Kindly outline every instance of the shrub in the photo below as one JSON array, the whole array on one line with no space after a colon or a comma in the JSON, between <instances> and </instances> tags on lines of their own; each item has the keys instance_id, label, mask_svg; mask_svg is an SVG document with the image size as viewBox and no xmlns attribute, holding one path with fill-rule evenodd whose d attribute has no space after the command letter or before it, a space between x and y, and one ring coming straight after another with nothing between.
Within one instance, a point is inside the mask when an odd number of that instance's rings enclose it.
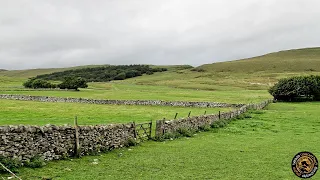
<instances>
[{"instance_id":1,"label":"shrub","mask_svg":"<svg viewBox=\"0 0 320 180\"><path fill-rule=\"evenodd\" d=\"M187 137L192 137L195 133L196 132L192 130L187 128L180 128L176 131L182 136Z\"/></svg>"},{"instance_id":2,"label":"shrub","mask_svg":"<svg viewBox=\"0 0 320 180\"><path fill-rule=\"evenodd\" d=\"M152 71L147 71L146 73L147 75L151 75L155 73Z\"/></svg>"},{"instance_id":3,"label":"shrub","mask_svg":"<svg viewBox=\"0 0 320 180\"><path fill-rule=\"evenodd\" d=\"M138 143L135 139L131 138L128 138L124 145L125 147L136 146L138 145Z\"/></svg>"},{"instance_id":4,"label":"shrub","mask_svg":"<svg viewBox=\"0 0 320 180\"><path fill-rule=\"evenodd\" d=\"M152 71L155 72L163 72L169 70L166 68L153 68Z\"/></svg>"},{"instance_id":5,"label":"shrub","mask_svg":"<svg viewBox=\"0 0 320 180\"><path fill-rule=\"evenodd\" d=\"M251 115L247 113L244 113L239 115L235 118L239 120L251 118L253 117Z\"/></svg>"},{"instance_id":6,"label":"shrub","mask_svg":"<svg viewBox=\"0 0 320 180\"><path fill-rule=\"evenodd\" d=\"M202 131L210 131L211 128L210 125L203 125L199 127L199 130Z\"/></svg>"},{"instance_id":7,"label":"shrub","mask_svg":"<svg viewBox=\"0 0 320 180\"><path fill-rule=\"evenodd\" d=\"M275 100L284 101L295 101L316 100L320 100L320 76L316 76L313 75L309 76L300 76L288 78L280 79L278 83L268 89L269 93L273 96Z\"/></svg>"},{"instance_id":8,"label":"shrub","mask_svg":"<svg viewBox=\"0 0 320 180\"><path fill-rule=\"evenodd\" d=\"M7 168L11 171L15 173L16 172L18 172L18 168L21 167L21 162L17 159L13 159L2 156L0 156L0 163L1 163ZM1 165L0 168L0 173L5 173L7 172Z\"/></svg>"},{"instance_id":9,"label":"shrub","mask_svg":"<svg viewBox=\"0 0 320 180\"><path fill-rule=\"evenodd\" d=\"M220 128L224 127L228 124L226 120L222 119L221 120L215 121L211 124L211 128Z\"/></svg>"},{"instance_id":10,"label":"shrub","mask_svg":"<svg viewBox=\"0 0 320 180\"><path fill-rule=\"evenodd\" d=\"M174 139L182 137L183 136L179 133L177 132L173 133L165 133L165 134L161 136L157 136L154 138L153 139L153 140L163 142L161 141L165 141L167 139Z\"/></svg>"},{"instance_id":11,"label":"shrub","mask_svg":"<svg viewBox=\"0 0 320 180\"><path fill-rule=\"evenodd\" d=\"M44 158L38 155L35 156L30 159L30 161L26 162L25 165L27 167L34 168L38 168L42 167L46 165Z\"/></svg>"},{"instance_id":12,"label":"shrub","mask_svg":"<svg viewBox=\"0 0 320 180\"><path fill-rule=\"evenodd\" d=\"M191 71L201 72L205 72L205 70L201 68L192 68Z\"/></svg>"},{"instance_id":13,"label":"shrub","mask_svg":"<svg viewBox=\"0 0 320 180\"><path fill-rule=\"evenodd\" d=\"M23 86L26 88L31 88L35 89L42 88L55 88L58 86L56 85L51 83L45 80L40 79L36 79L32 78L23 83Z\"/></svg>"}]
</instances>

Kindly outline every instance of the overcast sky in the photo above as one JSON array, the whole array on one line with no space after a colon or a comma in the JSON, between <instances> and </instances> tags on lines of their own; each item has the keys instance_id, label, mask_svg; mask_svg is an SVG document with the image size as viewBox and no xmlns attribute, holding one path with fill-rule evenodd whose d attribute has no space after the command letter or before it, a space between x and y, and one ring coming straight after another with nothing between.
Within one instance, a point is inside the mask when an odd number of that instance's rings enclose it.
<instances>
[{"instance_id":1,"label":"overcast sky","mask_svg":"<svg viewBox=\"0 0 320 180\"><path fill-rule=\"evenodd\" d=\"M0 0L0 69L15 69L60 67L93 64L184 64L199 65L203 64L249 57L286 49L320 46L320 0L314 0L161 0L9 0Z\"/></svg>"}]
</instances>

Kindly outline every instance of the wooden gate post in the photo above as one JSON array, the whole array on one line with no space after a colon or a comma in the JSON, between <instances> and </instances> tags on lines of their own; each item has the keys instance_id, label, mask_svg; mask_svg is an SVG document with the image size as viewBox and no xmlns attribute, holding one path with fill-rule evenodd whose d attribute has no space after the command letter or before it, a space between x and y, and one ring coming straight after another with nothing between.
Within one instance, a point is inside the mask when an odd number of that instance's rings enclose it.
<instances>
[{"instance_id":1,"label":"wooden gate post","mask_svg":"<svg viewBox=\"0 0 320 180\"><path fill-rule=\"evenodd\" d=\"M78 120L76 115L75 117L74 123L75 131L75 155L76 157L80 157L80 148L79 135Z\"/></svg>"}]
</instances>

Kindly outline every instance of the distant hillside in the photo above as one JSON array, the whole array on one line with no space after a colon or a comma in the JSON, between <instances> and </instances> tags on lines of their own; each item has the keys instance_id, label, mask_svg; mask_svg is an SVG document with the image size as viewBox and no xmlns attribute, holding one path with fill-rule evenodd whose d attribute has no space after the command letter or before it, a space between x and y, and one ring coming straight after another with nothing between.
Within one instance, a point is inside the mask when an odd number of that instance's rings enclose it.
<instances>
[{"instance_id":1,"label":"distant hillside","mask_svg":"<svg viewBox=\"0 0 320 180\"><path fill-rule=\"evenodd\" d=\"M40 69L42 68L37 69L17 70L9 70L1 71L0 69L0 76L4 76L16 78L29 78L34 77L39 75L55 73L56 72L60 72L69 70L86 68L91 67L99 67L110 66L108 65L88 65L84 66L80 66L61 68L50 68ZM194 68L192 66L188 65L160 65L162 66L154 65L148 65L152 68L165 68L169 70L167 71L173 71L178 70Z\"/></svg>"},{"instance_id":2,"label":"distant hillside","mask_svg":"<svg viewBox=\"0 0 320 180\"><path fill-rule=\"evenodd\" d=\"M203 69L207 71L222 72L251 72L249 73L262 71L269 72L300 72L315 71L320 72L320 48L307 48L305 49L299 49L283 51L268 54L261 56L245 59L233 61L208 64L197 67L197 69Z\"/></svg>"},{"instance_id":3,"label":"distant hillside","mask_svg":"<svg viewBox=\"0 0 320 180\"><path fill-rule=\"evenodd\" d=\"M2 71L6 71L8 70L2 69L0 69L0 73Z\"/></svg>"}]
</instances>

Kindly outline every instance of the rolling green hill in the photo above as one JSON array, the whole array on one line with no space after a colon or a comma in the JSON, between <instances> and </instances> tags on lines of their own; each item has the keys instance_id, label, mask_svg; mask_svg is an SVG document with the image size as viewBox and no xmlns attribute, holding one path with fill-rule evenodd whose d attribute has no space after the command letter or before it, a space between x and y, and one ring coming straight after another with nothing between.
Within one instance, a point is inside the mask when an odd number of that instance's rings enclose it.
<instances>
[{"instance_id":1,"label":"rolling green hill","mask_svg":"<svg viewBox=\"0 0 320 180\"><path fill-rule=\"evenodd\" d=\"M245 59L233 61L216 63L203 65L197 68L202 69L209 71L220 72L239 72L252 73L261 71L268 72L279 72L277 73L286 72L301 72L316 71L320 72L320 48L307 48L305 49L299 49L283 51L268 54L261 56Z\"/></svg>"},{"instance_id":2,"label":"rolling green hill","mask_svg":"<svg viewBox=\"0 0 320 180\"><path fill-rule=\"evenodd\" d=\"M122 81L118 81L117 84L128 84L143 85L162 86L178 88L202 90L219 91L256 90L267 90L272 84L276 82L281 78L299 75L308 75L312 74L316 75L320 75L320 48L307 48L305 49L299 49L283 51L268 54L261 56L246 59L202 65L196 68L186 65L164 66L150 66L153 67L163 67L168 69L168 71L151 75L146 75L133 78ZM68 70L68 69L83 68L89 66L80 66L76 67L55 69L38 69L28 70L6 71L0 72L0 81L6 82L6 87L18 86L29 77L33 77L37 75ZM88 86L95 87L95 83L92 83ZM93 67L99 66L98 64Z\"/></svg>"},{"instance_id":3,"label":"rolling green hill","mask_svg":"<svg viewBox=\"0 0 320 180\"><path fill-rule=\"evenodd\" d=\"M161 74L156 74L152 76L148 77L145 76L132 79L133 80L127 80L127 82L146 85L163 85L171 87L211 90L238 90L242 89L257 90L265 90L267 89L281 78L302 75L308 75L312 74L316 75L320 75L320 48L307 48L305 49L300 49L276 52L257 57L247 59L209 64L203 65L193 69L181 70L173 71Z\"/></svg>"}]
</instances>

